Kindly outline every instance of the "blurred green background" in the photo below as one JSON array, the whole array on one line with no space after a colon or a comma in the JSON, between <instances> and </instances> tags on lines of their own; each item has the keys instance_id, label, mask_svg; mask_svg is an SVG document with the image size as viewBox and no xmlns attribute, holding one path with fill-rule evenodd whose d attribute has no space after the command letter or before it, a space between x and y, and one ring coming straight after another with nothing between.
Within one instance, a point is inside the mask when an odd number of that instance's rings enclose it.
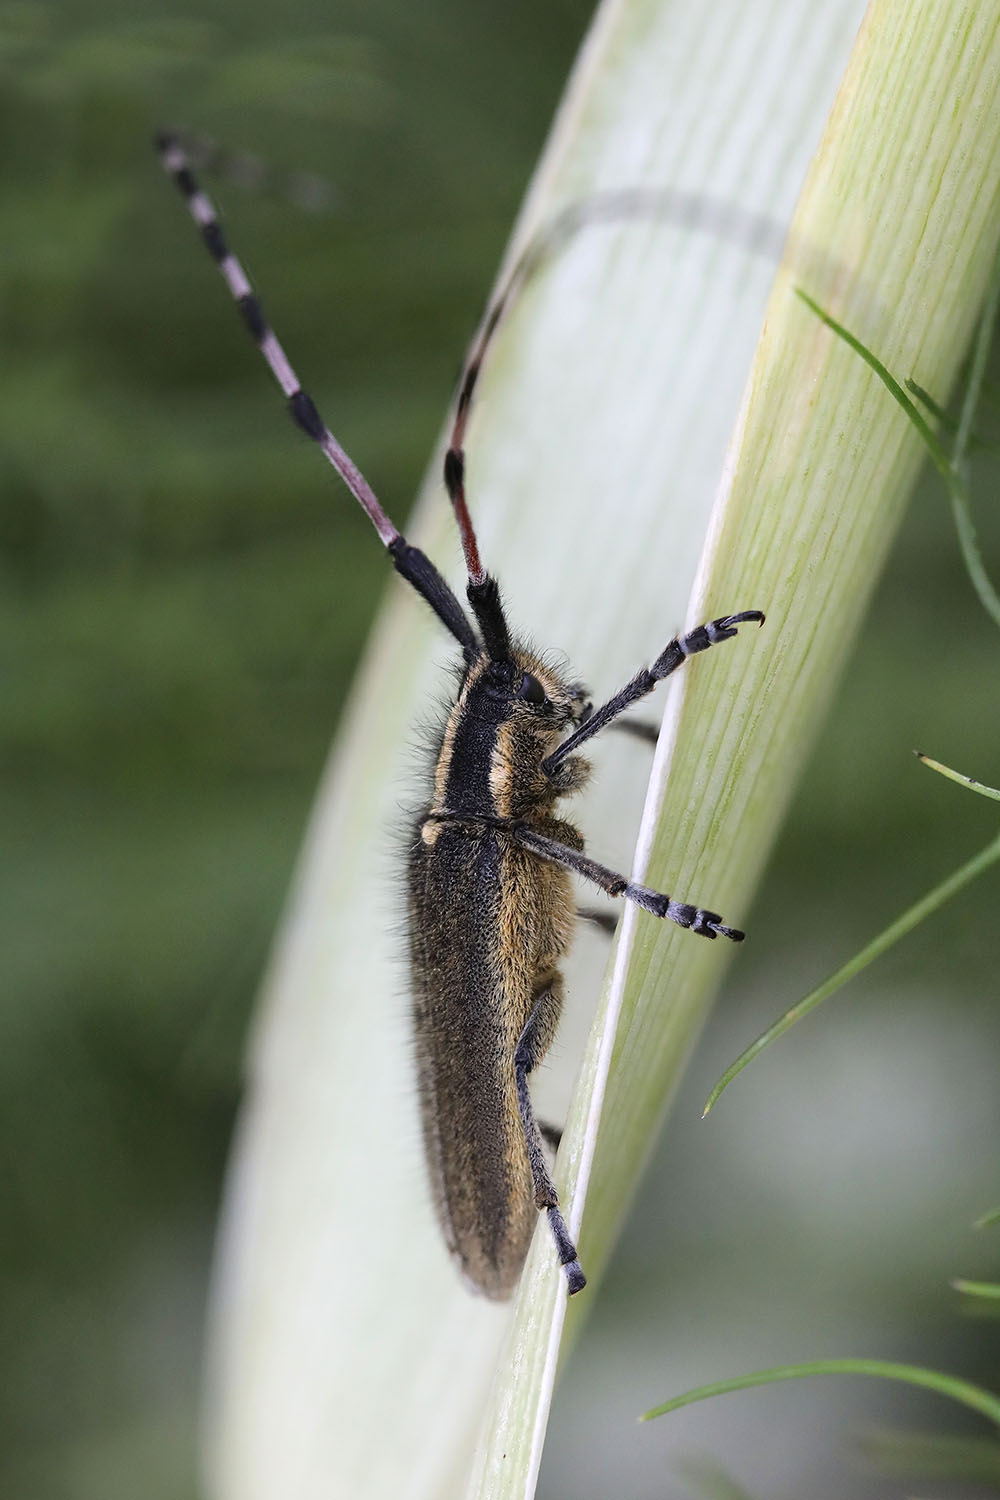
<instances>
[{"instance_id":1,"label":"blurred green background","mask_svg":"<svg viewBox=\"0 0 1000 1500\"><path fill-rule=\"evenodd\" d=\"M0 1124L6 1167L0 1205L0 1493L35 1500L193 1497L200 1330L215 1214L252 1001L338 712L388 574L381 551L310 445L293 430L148 142L155 126L178 126L264 158L272 168L258 189L206 176L300 374L394 516L402 521L439 428L467 342L591 9L586 0L306 3L145 7L86 3L0 5L3 326L2 401L2 1022ZM777 1359L853 1352L941 1363L989 1381L997 1344L988 1326L959 1320L944 1278L991 1273L992 1246L965 1231L1000 1192L989 1187L996 1116L998 876L990 876L740 1081L706 1127L692 1125L715 1075L754 1033L994 833L995 807L936 780L909 757L915 745L995 785L1000 779L1000 639L979 610L963 573L942 494L926 480L912 510L752 920L754 942L696 1062L673 1128L557 1404L541 1495L680 1494L664 1424L638 1433L631 1418L676 1388ZM985 553L1000 576L997 458L981 454L975 475ZM796 1458L819 1494L847 1492L820 1439ZM697 1368L660 1359L703 1331L706 1302L723 1328ZM297 173L316 174L332 191L319 211L296 205ZM852 1467L850 1494L898 1493ZM795 1424L789 1397L772 1411L778 1433ZM692 1447L717 1448L695 1428Z\"/></svg>"}]
</instances>

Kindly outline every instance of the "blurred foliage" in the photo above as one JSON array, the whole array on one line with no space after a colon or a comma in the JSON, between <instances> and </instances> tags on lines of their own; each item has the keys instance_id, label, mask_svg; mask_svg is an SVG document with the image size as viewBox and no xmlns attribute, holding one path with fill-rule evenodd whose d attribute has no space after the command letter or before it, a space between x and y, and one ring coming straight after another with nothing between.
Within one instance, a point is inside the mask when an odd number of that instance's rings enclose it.
<instances>
[{"instance_id":1,"label":"blurred foliage","mask_svg":"<svg viewBox=\"0 0 1000 1500\"><path fill-rule=\"evenodd\" d=\"M0 5L0 243L3 247L0 554L3 984L0 1115L7 1165L0 1211L1 1492L76 1500L142 1493L171 1500L194 1494L194 1426L203 1289L249 1010L337 714L388 573L381 551L314 451L293 429L150 145L155 127L172 124L262 157L275 172L312 173L334 186L337 214L309 215L282 198L210 182L303 376L394 515L403 520L445 410L459 363L589 14L588 0L478 8L443 0L379 3L127 7L68 3Z\"/></svg>"},{"instance_id":2,"label":"blurred foliage","mask_svg":"<svg viewBox=\"0 0 1000 1500\"><path fill-rule=\"evenodd\" d=\"M214 5L209 8L0 3L0 243L3 247L0 560L3 1044L0 1048L0 1126L6 1162L0 1241L0 1489L29 1500L192 1496L200 1323L216 1206L250 1006L330 737L387 571L378 547L310 446L296 436L148 142L159 124L205 133L286 173L312 173L333 185L336 211L310 216L280 197L210 184L302 377L391 512L402 520L442 419L459 363L589 14L587 0L477 7L450 0ZM914 744L996 784L998 644L970 595L944 505L931 485L919 497L757 912L753 965L782 943L791 901L819 971L983 842L983 807L929 781L908 756ZM973 892L909 953L888 960L900 976L914 962L957 1003L985 1004L996 965L995 890ZM1000 555L996 508L979 515L986 558ZM975 494L996 493L996 459L980 453Z\"/></svg>"}]
</instances>

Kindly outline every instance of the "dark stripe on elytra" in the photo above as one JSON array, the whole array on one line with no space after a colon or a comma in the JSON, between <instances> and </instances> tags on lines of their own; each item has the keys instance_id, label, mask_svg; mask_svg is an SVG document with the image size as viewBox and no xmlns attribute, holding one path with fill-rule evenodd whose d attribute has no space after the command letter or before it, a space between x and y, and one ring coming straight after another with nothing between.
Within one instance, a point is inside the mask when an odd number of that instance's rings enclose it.
<instances>
[{"instance_id":1,"label":"dark stripe on elytra","mask_svg":"<svg viewBox=\"0 0 1000 1500\"><path fill-rule=\"evenodd\" d=\"M497 1265L506 1233L512 1182L509 1155L513 1143L497 1125L504 1117L506 1067L509 1054L498 1047L497 1020L493 1006L466 1005L462 1019L467 1056L489 1061L488 1067L469 1068L466 1074L470 1133L476 1138L475 1173L482 1214L481 1236L490 1260ZM491 918L473 938L474 963L479 972L474 995L482 996L496 971L497 901L502 879L502 859L496 834L484 830L476 842L474 885L476 909L489 913ZM470 924L466 921L462 926L468 940Z\"/></svg>"},{"instance_id":2,"label":"dark stripe on elytra","mask_svg":"<svg viewBox=\"0 0 1000 1500\"><path fill-rule=\"evenodd\" d=\"M414 1001L422 1074L433 1077L432 1102L446 1107L436 1109L429 1144L431 1158L441 1161L441 1182L462 1250L477 1239L489 1261L498 1265L508 1220L510 1187L509 1140L500 1124L505 1119L505 1066L511 1054L500 1044L493 1004L496 980L495 941L502 858L495 833L443 827L432 847L415 838L410 873L420 919L414 949L418 982ZM431 993L437 998L433 1009L425 1003Z\"/></svg>"}]
</instances>

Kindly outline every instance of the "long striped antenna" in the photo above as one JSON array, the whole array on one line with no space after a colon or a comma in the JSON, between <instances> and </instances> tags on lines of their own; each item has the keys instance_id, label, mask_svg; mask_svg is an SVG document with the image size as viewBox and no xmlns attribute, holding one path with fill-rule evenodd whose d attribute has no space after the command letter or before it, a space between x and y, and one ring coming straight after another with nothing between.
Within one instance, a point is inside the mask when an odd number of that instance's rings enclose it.
<instances>
[{"instance_id":1,"label":"long striped antenna","mask_svg":"<svg viewBox=\"0 0 1000 1500\"><path fill-rule=\"evenodd\" d=\"M549 258L585 224L602 219L612 220L638 212L649 214L648 194L632 193L599 194L585 201L569 204L527 244L487 309L473 339L460 380L453 424L444 461L444 480L454 511L469 574L468 595L492 659L503 659L508 649L507 629L496 584L483 570L465 494L465 434L475 390L486 355L502 319L521 288Z\"/></svg>"},{"instance_id":2,"label":"long striped antenna","mask_svg":"<svg viewBox=\"0 0 1000 1500\"><path fill-rule=\"evenodd\" d=\"M527 282L584 228L598 223L617 224L628 220L680 224L741 245L778 263L783 253L786 232L779 223L721 199L664 188L634 186L594 192L584 199L571 201L538 230L521 253L487 309L473 339L461 377L449 445L444 462L444 479L454 508L471 581L484 578L465 497L465 463L464 440L473 397L487 353L505 313Z\"/></svg>"},{"instance_id":3,"label":"long striped antenna","mask_svg":"<svg viewBox=\"0 0 1000 1500\"><path fill-rule=\"evenodd\" d=\"M339 213L343 207L342 196L335 184L319 174L286 168L266 158L241 148L225 144L206 134L179 131L174 134L194 172L211 174L217 180L245 191L285 201L303 212L320 215Z\"/></svg>"},{"instance_id":4,"label":"long striped antenna","mask_svg":"<svg viewBox=\"0 0 1000 1500\"><path fill-rule=\"evenodd\" d=\"M484 360L497 330L513 300L538 269L584 227L599 222L614 223L632 219L673 221L736 241L779 261L785 237L780 225L710 197L639 186L594 193L585 199L569 203L529 241L483 316L472 343L461 378L452 429L444 461L444 478L461 538L469 579L467 592L490 658L500 662L508 656L509 638L497 584L483 569L465 495L465 435L472 402Z\"/></svg>"},{"instance_id":5,"label":"long striped antenna","mask_svg":"<svg viewBox=\"0 0 1000 1500\"><path fill-rule=\"evenodd\" d=\"M312 398L304 391L282 347L268 323L243 266L227 246L213 202L199 187L180 141L170 133L160 133L155 142L164 170L173 178L208 249L223 276L244 321L285 396L291 416L302 431L315 441L369 518L390 555L397 571L420 593L461 646L469 661L480 654L481 646L469 620L450 587L423 552L409 544L383 510L370 485L323 421ZM492 583L481 571L475 580L470 570L470 583Z\"/></svg>"}]
</instances>

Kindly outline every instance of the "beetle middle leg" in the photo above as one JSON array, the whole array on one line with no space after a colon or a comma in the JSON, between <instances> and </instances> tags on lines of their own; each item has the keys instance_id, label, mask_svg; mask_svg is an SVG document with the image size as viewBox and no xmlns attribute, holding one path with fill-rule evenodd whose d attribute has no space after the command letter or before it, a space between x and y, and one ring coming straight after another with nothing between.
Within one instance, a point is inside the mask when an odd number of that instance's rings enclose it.
<instances>
[{"instance_id":1,"label":"beetle middle leg","mask_svg":"<svg viewBox=\"0 0 1000 1500\"><path fill-rule=\"evenodd\" d=\"M657 917L668 919L700 935L714 940L719 935L736 942L742 941L746 933L724 924L719 914L676 899L635 882L592 859L580 850L540 833L525 823L515 823L507 828L508 835L523 847L541 858L563 866L600 887L610 896L624 896ZM554 821L552 827L563 826Z\"/></svg>"},{"instance_id":2,"label":"beetle middle leg","mask_svg":"<svg viewBox=\"0 0 1000 1500\"><path fill-rule=\"evenodd\" d=\"M561 977L553 976L537 996L530 1016L517 1043L514 1056L514 1067L517 1101L528 1154L537 1208L546 1212L560 1262L566 1272L569 1294L573 1295L585 1286L586 1279L580 1266L576 1250L559 1207L558 1198L545 1158L540 1127L535 1117L528 1087L528 1075L544 1054L555 1030L561 1009Z\"/></svg>"}]
</instances>

